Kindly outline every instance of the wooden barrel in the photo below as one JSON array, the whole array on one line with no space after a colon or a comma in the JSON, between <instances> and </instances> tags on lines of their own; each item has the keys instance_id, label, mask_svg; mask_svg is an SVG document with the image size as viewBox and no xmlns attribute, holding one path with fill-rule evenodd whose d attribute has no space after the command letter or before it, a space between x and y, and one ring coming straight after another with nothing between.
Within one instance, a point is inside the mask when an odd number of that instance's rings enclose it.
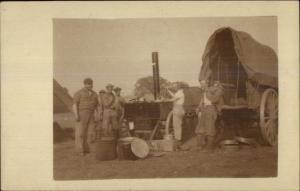
<instances>
[{"instance_id":1,"label":"wooden barrel","mask_svg":"<svg viewBox=\"0 0 300 191\"><path fill-rule=\"evenodd\" d=\"M131 144L134 139L134 137L124 137L119 139L117 145L117 155L119 160L134 160L138 158L133 154L133 153L131 149Z\"/></svg>"},{"instance_id":2,"label":"wooden barrel","mask_svg":"<svg viewBox=\"0 0 300 191\"><path fill-rule=\"evenodd\" d=\"M102 137L101 139L97 140L95 149L96 159L99 160L103 161L104 160L112 160L116 158L116 141L114 137Z\"/></svg>"}]
</instances>

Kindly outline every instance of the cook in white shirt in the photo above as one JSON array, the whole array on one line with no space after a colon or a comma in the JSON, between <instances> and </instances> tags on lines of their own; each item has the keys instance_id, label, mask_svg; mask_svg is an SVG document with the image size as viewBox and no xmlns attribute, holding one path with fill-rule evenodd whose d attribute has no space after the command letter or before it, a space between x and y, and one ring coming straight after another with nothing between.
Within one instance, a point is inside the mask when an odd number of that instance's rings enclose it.
<instances>
[{"instance_id":1,"label":"cook in white shirt","mask_svg":"<svg viewBox=\"0 0 300 191\"><path fill-rule=\"evenodd\" d=\"M185 112L183 107L185 96L184 98L184 94L183 90L184 86L182 84L178 84L177 88L178 88L177 92L175 94L168 89L167 89L171 96L172 96L173 104L173 120L174 136L176 140L180 141L182 138L182 122Z\"/></svg>"}]
</instances>

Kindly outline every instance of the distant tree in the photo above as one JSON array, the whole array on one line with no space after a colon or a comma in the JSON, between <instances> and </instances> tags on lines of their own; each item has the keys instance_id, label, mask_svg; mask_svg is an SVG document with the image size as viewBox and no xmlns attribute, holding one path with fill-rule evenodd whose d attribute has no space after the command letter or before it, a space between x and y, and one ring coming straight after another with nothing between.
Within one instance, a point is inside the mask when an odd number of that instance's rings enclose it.
<instances>
[{"instance_id":1,"label":"distant tree","mask_svg":"<svg viewBox=\"0 0 300 191\"><path fill-rule=\"evenodd\" d=\"M134 95L138 97L142 97L148 94L152 94L153 96L154 92L153 78L152 76L149 76L145 77L138 79L136 83L135 82ZM169 81L161 77L160 78L160 87L162 88L167 86L171 83Z\"/></svg>"},{"instance_id":2,"label":"distant tree","mask_svg":"<svg viewBox=\"0 0 300 191\"><path fill-rule=\"evenodd\" d=\"M149 97L154 95L153 77L152 76L148 76L146 77L145 77L138 79L136 83L135 82L134 95L137 97ZM170 98L170 96L167 92L166 88L168 88L172 87L175 91L177 90L177 86L178 84L182 84L184 87L188 87L188 85L187 83L178 81L179 82L171 82L161 77L160 78L160 87L161 97L166 98Z\"/></svg>"}]
</instances>

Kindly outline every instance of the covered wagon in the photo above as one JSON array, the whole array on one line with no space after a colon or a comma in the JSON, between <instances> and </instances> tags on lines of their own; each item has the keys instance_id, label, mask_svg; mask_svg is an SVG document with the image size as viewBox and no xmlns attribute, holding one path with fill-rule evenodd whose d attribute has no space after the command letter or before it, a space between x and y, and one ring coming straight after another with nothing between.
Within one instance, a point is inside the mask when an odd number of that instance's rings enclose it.
<instances>
[{"instance_id":1,"label":"covered wagon","mask_svg":"<svg viewBox=\"0 0 300 191\"><path fill-rule=\"evenodd\" d=\"M228 27L219 29L212 34L208 40L202 59L203 63L199 75L199 81L206 80L210 83L214 81L219 81L222 85L224 89L224 104L221 111L232 110L238 110L245 109L253 112L254 116L248 116L256 118L261 130L264 141L270 145L277 145L278 123L278 61L277 56L273 49L256 41L248 34Z\"/></svg>"}]
</instances>

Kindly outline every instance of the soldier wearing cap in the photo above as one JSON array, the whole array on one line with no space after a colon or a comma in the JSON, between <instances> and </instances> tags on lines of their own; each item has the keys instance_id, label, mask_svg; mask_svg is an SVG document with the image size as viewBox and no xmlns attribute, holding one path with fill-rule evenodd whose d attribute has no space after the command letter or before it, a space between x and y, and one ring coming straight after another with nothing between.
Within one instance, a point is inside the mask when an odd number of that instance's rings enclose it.
<instances>
[{"instance_id":1,"label":"soldier wearing cap","mask_svg":"<svg viewBox=\"0 0 300 191\"><path fill-rule=\"evenodd\" d=\"M203 90L203 94L201 96L201 100L198 109L199 112L198 117L198 123L195 132L197 135L197 145L199 149L200 150L204 149L209 151L213 150L216 133L216 122L221 106L223 103L223 89L219 82L217 81L216 80L212 86L208 86L208 82L205 80L203 80L199 82L202 90Z\"/></svg>"},{"instance_id":2,"label":"soldier wearing cap","mask_svg":"<svg viewBox=\"0 0 300 191\"><path fill-rule=\"evenodd\" d=\"M105 93L105 89L104 91L103 89L99 91L98 98L98 112L95 117L96 117L97 121L96 130L96 134L95 138L98 139L100 138L102 128L103 118L103 110L104 110L102 102L103 102L103 97Z\"/></svg>"},{"instance_id":3,"label":"soldier wearing cap","mask_svg":"<svg viewBox=\"0 0 300 191\"><path fill-rule=\"evenodd\" d=\"M119 130L118 129L117 114L117 104L115 95L113 93L113 87L115 87L111 84L108 84L106 87L107 91L106 92L103 96L102 102L103 108L103 121L102 125L103 131L104 136L114 136L115 131Z\"/></svg>"},{"instance_id":4,"label":"soldier wearing cap","mask_svg":"<svg viewBox=\"0 0 300 191\"><path fill-rule=\"evenodd\" d=\"M115 96L116 97L117 111L118 116L117 116L119 124L120 123L123 121L121 121L124 115L124 105L126 101L125 100L121 95L121 90L123 90L119 87L115 87L117 88L114 88Z\"/></svg>"},{"instance_id":5,"label":"soldier wearing cap","mask_svg":"<svg viewBox=\"0 0 300 191\"><path fill-rule=\"evenodd\" d=\"M103 115L103 109L104 111L103 102L103 98L106 92L106 91L102 89L102 90L99 91L98 100L98 109L99 113L98 111L99 115L99 119L101 119L102 121Z\"/></svg>"},{"instance_id":6,"label":"soldier wearing cap","mask_svg":"<svg viewBox=\"0 0 300 191\"><path fill-rule=\"evenodd\" d=\"M93 87L93 80L89 78L85 78L83 82L84 83L84 87L80 90L75 93L73 100L74 104L73 105L73 109L76 121L81 123L80 124L77 128L78 128L80 140L75 141L76 143L80 142L79 147L81 148L75 148L83 155L90 152L89 145L88 141L89 142L91 141L90 132L95 129L94 128L94 113L97 109L98 100L97 95L92 89ZM89 129L90 126L90 131Z\"/></svg>"}]
</instances>

